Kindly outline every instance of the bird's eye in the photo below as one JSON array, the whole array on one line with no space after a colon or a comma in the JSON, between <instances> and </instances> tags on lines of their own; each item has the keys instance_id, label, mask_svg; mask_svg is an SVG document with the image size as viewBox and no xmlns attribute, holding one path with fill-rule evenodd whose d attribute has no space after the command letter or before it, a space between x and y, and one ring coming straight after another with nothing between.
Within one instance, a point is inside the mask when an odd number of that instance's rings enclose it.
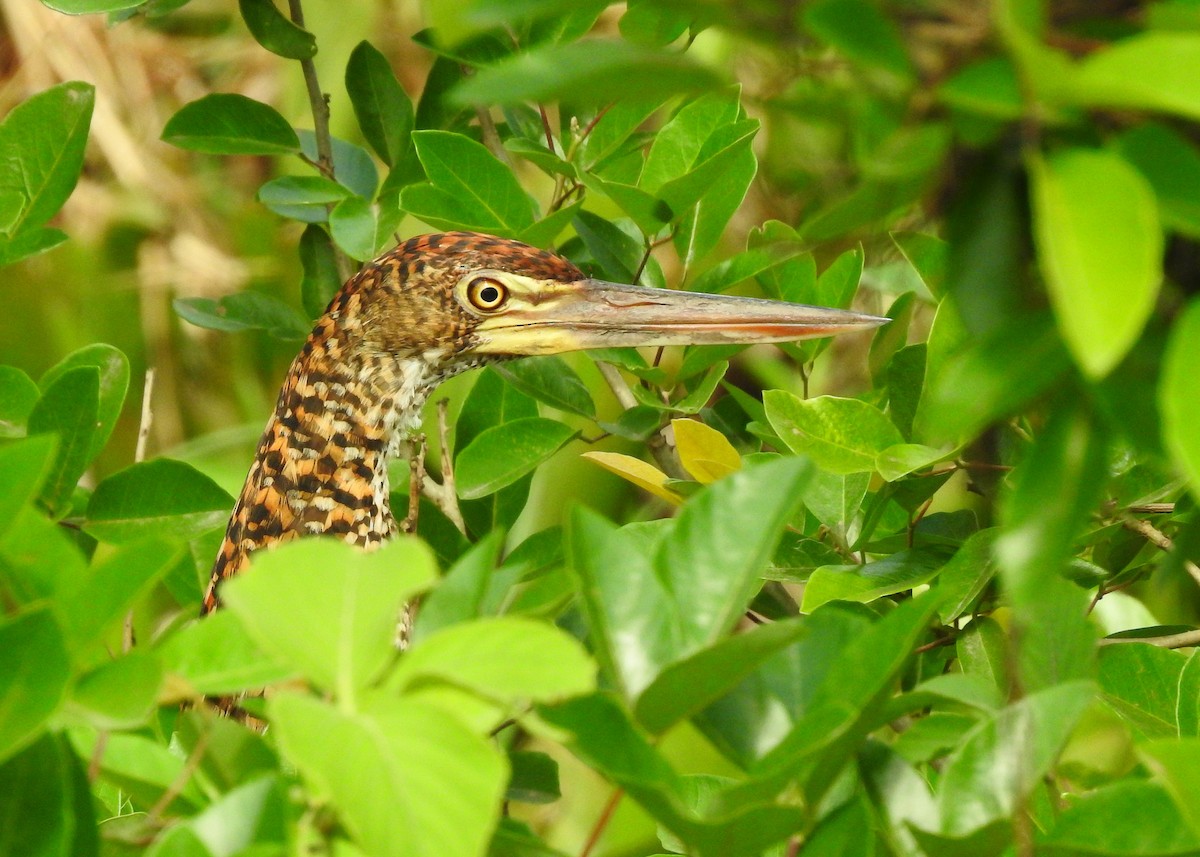
<instances>
[{"instance_id":1,"label":"bird's eye","mask_svg":"<svg viewBox=\"0 0 1200 857\"><path fill-rule=\"evenodd\" d=\"M501 307L508 298L508 289L501 283L491 278L481 277L473 280L468 284L467 296L472 305L476 308L483 311L493 311Z\"/></svg>"}]
</instances>

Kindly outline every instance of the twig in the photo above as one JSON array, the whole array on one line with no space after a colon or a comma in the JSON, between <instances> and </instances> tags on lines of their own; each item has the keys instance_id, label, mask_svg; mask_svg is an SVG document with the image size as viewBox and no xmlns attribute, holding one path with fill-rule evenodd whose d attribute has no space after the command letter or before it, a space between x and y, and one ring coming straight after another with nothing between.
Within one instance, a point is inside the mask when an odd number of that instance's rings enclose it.
<instances>
[{"instance_id":1,"label":"twig","mask_svg":"<svg viewBox=\"0 0 1200 857\"><path fill-rule=\"evenodd\" d=\"M414 534L417 530L422 482L426 451L426 440L424 434L416 434L408 442L408 456L410 469L409 490L409 506L407 514L400 526L401 533Z\"/></svg>"},{"instance_id":2,"label":"twig","mask_svg":"<svg viewBox=\"0 0 1200 857\"><path fill-rule=\"evenodd\" d=\"M1200 646L1200 629L1154 637L1134 637L1104 638L1099 641L1099 645L1107 645L1137 643L1143 643L1163 648L1172 649Z\"/></svg>"},{"instance_id":3,"label":"twig","mask_svg":"<svg viewBox=\"0 0 1200 857\"><path fill-rule=\"evenodd\" d=\"M148 439L153 419L151 404L155 374L154 368L147 368L145 375L141 410L138 434L134 458L135 464L144 461ZM122 652L127 653L134 647L134 615L132 609L125 615L122 639Z\"/></svg>"},{"instance_id":4,"label":"twig","mask_svg":"<svg viewBox=\"0 0 1200 857\"><path fill-rule=\"evenodd\" d=\"M209 743L211 731L204 731L199 736L196 744L176 778L150 810L148 814L149 819L157 821L170 805L180 794L197 769Z\"/></svg>"},{"instance_id":5,"label":"twig","mask_svg":"<svg viewBox=\"0 0 1200 857\"><path fill-rule=\"evenodd\" d=\"M495 123L486 107L478 106L475 108L477 118L481 131L482 141L497 159L506 165L511 166L511 159L500 138Z\"/></svg>"},{"instance_id":6,"label":"twig","mask_svg":"<svg viewBox=\"0 0 1200 857\"><path fill-rule=\"evenodd\" d=\"M314 121L314 135L317 152L317 168L327 178L334 180L335 174L332 150L332 141L329 129L330 110L327 96L323 92L319 83L314 62L310 59L299 60L302 69ZM337 245L333 244L335 265L341 282L347 282L353 273L349 259ZM301 0L288 0L289 11L292 22L303 29L305 26Z\"/></svg>"},{"instance_id":7,"label":"twig","mask_svg":"<svg viewBox=\"0 0 1200 857\"><path fill-rule=\"evenodd\" d=\"M448 399L443 399L438 402L439 439L443 479L440 484L430 476L427 471L423 472L422 491L465 536L467 531L458 502L453 470L452 453L448 440L448 426L447 415Z\"/></svg>"},{"instance_id":8,"label":"twig","mask_svg":"<svg viewBox=\"0 0 1200 857\"><path fill-rule=\"evenodd\" d=\"M611 820L620 801L624 794L624 790L618 786L613 792L604 807L580 853L580 857L588 857L598 843L604 831Z\"/></svg>"},{"instance_id":9,"label":"twig","mask_svg":"<svg viewBox=\"0 0 1200 857\"><path fill-rule=\"evenodd\" d=\"M646 444L660 469L673 479L689 479L688 475L684 473L662 431L660 430L647 439ZM637 406L638 402L619 370L613 365L600 361L597 365L603 378L610 388L618 402L625 411Z\"/></svg>"},{"instance_id":10,"label":"twig","mask_svg":"<svg viewBox=\"0 0 1200 857\"><path fill-rule=\"evenodd\" d=\"M89 763L87 771L87 778L90 783L95 782L100 772L101 763L106 749L110 734L109 730L103 730L98 733L96 742Z\"/></svg>"},{"instance_id":11,"label":"twig","mask_svg":"<svg viewBox=\"0 0 1200 857\"><path fill-rule=\"evenodd\" d=\"M1120 521L1123 527L1142 536L1165 552L1171 552L1174 546L1171 539L1147 521L1129 516L1123 516ZM1197 584L1200 584L1200 566L1187 558L1179 557L1184 568Z\"/></svg>"}]
</instances>

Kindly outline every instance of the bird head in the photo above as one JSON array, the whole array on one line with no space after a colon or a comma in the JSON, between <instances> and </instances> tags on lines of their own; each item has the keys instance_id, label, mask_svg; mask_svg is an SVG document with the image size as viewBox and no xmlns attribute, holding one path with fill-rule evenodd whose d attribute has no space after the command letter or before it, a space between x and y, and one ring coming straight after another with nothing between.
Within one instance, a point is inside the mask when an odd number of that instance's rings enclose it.
<instances>
[{"instance_id":1,"label":"bird head","mask_svg":"<svg viewBox=\"0 0 1200 857\"><path fill-rule=\"evenodd\" d=\"M426 235L411 239L366 267L333 302L331 310L354 300L363 336L375 348L393 354L420 354L432 362L477 364L507 358L622 346L653 346L703 344L747 344L792 341L877 326L888 319L841 310L769 300L639 287L602 281L585 276L574 264L557 255L516 241L466 231Z\"/></svg>"}]
</instances>

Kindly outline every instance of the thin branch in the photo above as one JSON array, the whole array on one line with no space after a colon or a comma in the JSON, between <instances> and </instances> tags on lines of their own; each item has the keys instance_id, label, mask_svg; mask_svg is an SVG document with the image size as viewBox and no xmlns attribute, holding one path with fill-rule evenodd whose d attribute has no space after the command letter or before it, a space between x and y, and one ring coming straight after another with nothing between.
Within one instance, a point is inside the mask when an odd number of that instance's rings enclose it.
<instances>
[{"instance_id":1,"label":"thin branch","mask_svg":"<svg viewBox=\"0 0 1200 857\"><path fill-rule=\"evenodd\" d=\"M426 451L426 437L422 434L417 434L408 443L408 457L410 469L409 490L409 506L407 514L400 526L401 533L412 534L417 532L421 491Z\"/></svg>"},{"instance_id":2,"label":"thin branch","mask_svg":"<svg viewBox=\"0 0 1200 857\"><path fill-rule=\"evenodd\" d=\"M150 810L147 816L153 820L158 820L180 794L197 769L207 749L211 734L211 730L206 730L199 735L196 744L179 773L174 780Z\"/></svg>"},{"instance_id":3,"label":"thin branch","mask_svg":"<svg viewBox=\"0 0 1200 857\"><path fill-rule=\"evenodd\" d=\"M153 368L148 368L145 374L140 421L134 459L136 463L142 462L145 458L147 443L153 419L151 404L155 374ZM134 645L134 615L132 609L127 612L124 620L122 642L122 650L126 653L130 652Z\"/></svg>"},{"instance_id":4,"label":"thin branch","mask_svg":"<svg viewBox=\"0 0 1200 857\"><path fill-rule=\"evenodd\" d=\"M511 159L501 140L495 123L486 107L478 106L475 108L477 120L479 124L483 143L496 158L506 165L511 166Z\"/></svg>"},{"instance_id":5,"label":"thin branch","mask_svg":"<svg viewBox=\"0 0 1200 857\"><path fill-rule=\"evenodd\" d=\"M1171 552L1174 547L1172 540L1147 521L1129 516L1123 516L1120 521L1123 527L1142 536L1165 552ZM1192 560L1180 557L1183 567L1196 583L1200 585L1200 568Z\"/></svg>"},{"instance_id":6,"label":"thin branch","mask_svg":"<svg viewBox=\"0 0 1200 857\"><path fill-rule=\"evenodd\" d=\"M661 429L652 435L645 443L662 471L672 478L679 479L689 479L688 475L683 471ZM629 386L616 367L604 362L598 362L597 366L603 378L624 410L632 409L638 405L637 400Z\"/></svg>"},{"instance_id":7,"label":"thin branch","mask_svg":"<svg viewBox=\"0 0 1200 857\"><path fill-rule=\"evenodd\" d=\"M602 836L604 831L610 822L625 791L621 788L616 788L606 803L596 823L593 827L580 853L580 857L589 857Z\"/></svg>"},{"instance_id":8,"label":"thin branch","mask_svg":"<svg viewBox=\"0 0 1200 857\"><path fill-rule=\"evenodd\" d=\"M1099 641L1099 645L1109 645L1135 643L1141 643L1169 649L1174 649L1200 646L1200 629L1154 637L1134 637L1104 638Z\"/></svg>"},{"instance_id":9,"label":"thin branch","mask_svg":"<svg viewBox=\"0 0 1200 857\"><path fill-rule=\"evenodd\" d=\"M448 399L443 399L438 402L439 443L441 456L443 480L440 484L430 476L427 471L423 472L422 491L465 536L467 531L458 502L453 470L452 453L448 437L449 432L447 416Z\"/></svg>"},{"instance_id":10,"label":"thin branch","mask_svg":"<svg viewBox=\"0 0 1200 857\"><path fill-rule=\"evenodd\" d=\"M330 110L328 98L321 88L318 79L314 62L310 59L299 60L302 69L314 122L314 136L318 156L316 166L324 177L334 180L335 174L332 147L332 140L329 129ZM335 243L333 247L335 263L341 283L348 281L353 273L349 259ZM303 29L305 25L301 0L288 0L289 11L292 22Z\"/></svg>"}]
</instances>

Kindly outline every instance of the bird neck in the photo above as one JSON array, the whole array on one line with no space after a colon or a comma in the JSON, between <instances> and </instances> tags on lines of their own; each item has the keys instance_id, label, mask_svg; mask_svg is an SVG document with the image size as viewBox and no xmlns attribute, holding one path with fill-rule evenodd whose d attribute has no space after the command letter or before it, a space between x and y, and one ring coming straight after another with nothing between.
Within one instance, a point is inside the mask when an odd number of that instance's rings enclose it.
<instances>
[{"instance_id":1,"label":"bird neck","mask_svg":"<svg viewBox=\"0 0 1200 857\"><path fill-rule=\"evenodd\" d=\"M308 534L333 534L356 546L371 548L393 535L396 526L389 504L388 463L403 441L418 429L422 404L443 374L426 357L368 353L353 345L354 337L336 317L324 316L291 366L261 440L220 549L204 601L204 613L217 607L217 585L242 569L253 550Z\"/></svg>"}]
</instances>

